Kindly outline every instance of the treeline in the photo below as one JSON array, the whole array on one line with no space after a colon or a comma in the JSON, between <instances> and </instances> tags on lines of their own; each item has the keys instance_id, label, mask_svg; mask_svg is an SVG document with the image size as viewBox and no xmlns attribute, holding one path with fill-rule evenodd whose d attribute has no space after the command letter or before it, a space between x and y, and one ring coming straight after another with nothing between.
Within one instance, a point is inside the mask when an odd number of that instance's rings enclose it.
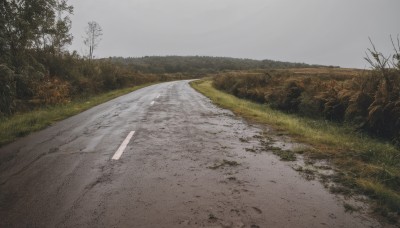
<instances>
[{"instance_id":1,"label":"treeline","mask_svg":"<svg viewBox=\"0 0 400 228\"><path fill-rule=\"evenodd\" d=\"M163 75L140 74L124 65L106 60L98 60L90 61L80 56L75 52L71 53L66 50L66 46L71 43L73 37L70 33L71 23L69 16L73 11L72 6L68 5L66 0L7 0L0 2L0 117L9 116L16 112L27 111L45 105L51 105L70 102L70 100L114 89L151 82L176 78L175 76Z\"/></svg>"},{"instance_id":2,"label":"treeline","mask_svg":"<svg viewBox=\"0 0 400 228\"><path fill-rule=\"evenodd\" d=\"M223 57L195 56L152 56L148 57L132 58L114 57L109 57L112 62L122 63L130 67L129 68L138 72L147 73L187 73L197 75L201 75L223 71L232 70L270 69L278 68L282 69L287 68L298 68L323 67L319 65L311 65L303 63L295 63L267 60L261 60L243 59Z\"/></svg>"},{"instance_id":3,"label":"treeline","mask_svg":"<svg viewBox=\"0 0 400 228\"><path fill-rule=\"evenodd\" d=\"M213 85L217 88L223 90L236 96L267 104L273 108L314 118L322 118L332 121L355 124L360 129L376 136L393 140L395 144L400 145L400 46L397 53L387 58L375 50L371 50L371 58L367 58L373 66L373 70L367 71L357 76L351 74L344 76L340 70L332 70L324 76L318 73L312 74L297 74L292 71L268 71L262 74L246 73L225 73L216 75L213 80Z\"/></svg>"}]
</instances>

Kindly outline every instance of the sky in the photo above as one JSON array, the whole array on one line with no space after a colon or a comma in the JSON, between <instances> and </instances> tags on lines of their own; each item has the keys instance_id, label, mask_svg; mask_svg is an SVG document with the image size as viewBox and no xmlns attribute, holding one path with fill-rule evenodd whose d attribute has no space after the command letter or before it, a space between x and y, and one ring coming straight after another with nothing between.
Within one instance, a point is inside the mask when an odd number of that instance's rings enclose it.
<instances>
[{"instance_id":1,"label":"sky","mask_svg":"<svg viewBox=\"0 0 400 228\"><path fill-rule=\"evenodd\" d=\"M189 56L218 56L257 59L265 59L356 68L369 68L368 64L364 59L367 48L371 47L369 36L378 50L387 55L393 52L390 35L396 38L400 31L400 0L113 0L69 0L69 4L74 6L71 31L74 37L70 50L76 50L82 55L86 53L86 49L82 42L88 21L96 21L103 28L103 36L98 48L94 51L94 55L99 58L114 56L131 57L176 55Z\"/></svg>"}]
</instances>

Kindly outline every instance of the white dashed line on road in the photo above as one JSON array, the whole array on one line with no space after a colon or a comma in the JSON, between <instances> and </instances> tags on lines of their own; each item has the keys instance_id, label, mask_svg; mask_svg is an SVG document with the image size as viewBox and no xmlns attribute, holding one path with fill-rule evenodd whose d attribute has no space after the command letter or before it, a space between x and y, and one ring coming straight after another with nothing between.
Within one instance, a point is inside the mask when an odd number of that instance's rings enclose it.
<instances>
[{"instance_id":1,"label":"white dashed line on road","mask_svg":"<svg viewBox=\"0 0 400 228\"><path fill-rule=\"evenodd\" d=\"M150 104L151 106L154 105L155 101L152 101Z\"/></svg>"},{"instance_id":2,"label":"white dashed line on road","mask_svg":"<svg viewBox=\"0 0 400 228\"><path fill-rule=\"evenodd\" d=\"M112 158L114 160L119 160L126 147L130 141L135 132L136 131L131 131L122 143Z\"/></svg>"},{"instance_id":3,"label":"white dashed line on road","mask_svg":"<svg viewBox=\"0 0 400 228\"><path fill-rule=\"evenodd\" d=\"M156 98L157 100L160 96L160 95L159 93Z\"/></svg>"}]
</instances>

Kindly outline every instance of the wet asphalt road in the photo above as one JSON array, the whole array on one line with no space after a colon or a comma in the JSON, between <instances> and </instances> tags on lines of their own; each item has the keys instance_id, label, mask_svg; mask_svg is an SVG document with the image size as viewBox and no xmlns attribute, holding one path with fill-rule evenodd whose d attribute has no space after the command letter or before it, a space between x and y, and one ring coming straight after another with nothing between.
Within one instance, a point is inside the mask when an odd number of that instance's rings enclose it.
<instances>
[{"instance_id":1,"label":"wet asphalt road","mask_svg":"<svg viewBox=\"0 0 400 228\"><path fill-rule=\"evenodd\" d=\"M286 163L282 162L269 152L253 153L253 149L260 147L259 135L268 130L249 125L228 111L216 107L206 98L193 90L186 81L176 81L147 87L98 106L73 117L60 122L42 131L30 135L0 149L0 227L359 227L380 226L375 221L362 214L346 213L342 204L335 196L330 194L316 181L308 181L303 178ZM111 159L131 131L135 131L118 161Z\"/></svg>"}]
</instances>

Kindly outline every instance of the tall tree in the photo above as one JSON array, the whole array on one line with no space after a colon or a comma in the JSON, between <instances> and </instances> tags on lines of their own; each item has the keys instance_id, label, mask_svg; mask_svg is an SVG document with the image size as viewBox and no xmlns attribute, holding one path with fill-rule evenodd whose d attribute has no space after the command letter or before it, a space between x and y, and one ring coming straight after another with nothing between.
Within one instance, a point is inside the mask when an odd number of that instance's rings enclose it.
<instances>
[{"instance_id":1,"label":"tall tree","mask_svg":"<svg viewBox=\"0 0 400 228\"><path fill-rule=\"evenodd\" d=\"M67 0L57 0L58 2L55 9L57 14L57 18L55 22L53 27L54 31L51 37L51 46L55 53L60 53L67 44L71 44L73 37L69 32L72 23L69 17L69 14L71 14L73 9L71 6L67 5Z\"/></svg>"},{"instance_id":2,"label":"tall tree","mask_svg":"<svg viewBox=\"0 0 400 228\"><path fill-rule=\"evenodd\" d=\"M85 30L84 44L87 46L88 50L88 56L89 60L92 60L94 51L98 46L101 40L101 36L103 35L101 26L96 22L94 21L90 21L92 22L88 22L88 25Z\"/></svg>"},{"instance_id":3,"label":"tall tree","mask_svg":"<svg viewBox=\"0 0 400 228\"><path fill-rule=\"evenodd\" d=\"M26 56L28 52L34 49L47 51L49 48L60 51L63 46L71 42L73 36L69 33L71 21L68 16L72 13L73 7L68 5L66 0L2 0L0 3L0 34L0 43L2 51L0 54L0 60L9 64L17 70L25 64L25 60L30 58Z\"/></svg>"}]
</instances>

